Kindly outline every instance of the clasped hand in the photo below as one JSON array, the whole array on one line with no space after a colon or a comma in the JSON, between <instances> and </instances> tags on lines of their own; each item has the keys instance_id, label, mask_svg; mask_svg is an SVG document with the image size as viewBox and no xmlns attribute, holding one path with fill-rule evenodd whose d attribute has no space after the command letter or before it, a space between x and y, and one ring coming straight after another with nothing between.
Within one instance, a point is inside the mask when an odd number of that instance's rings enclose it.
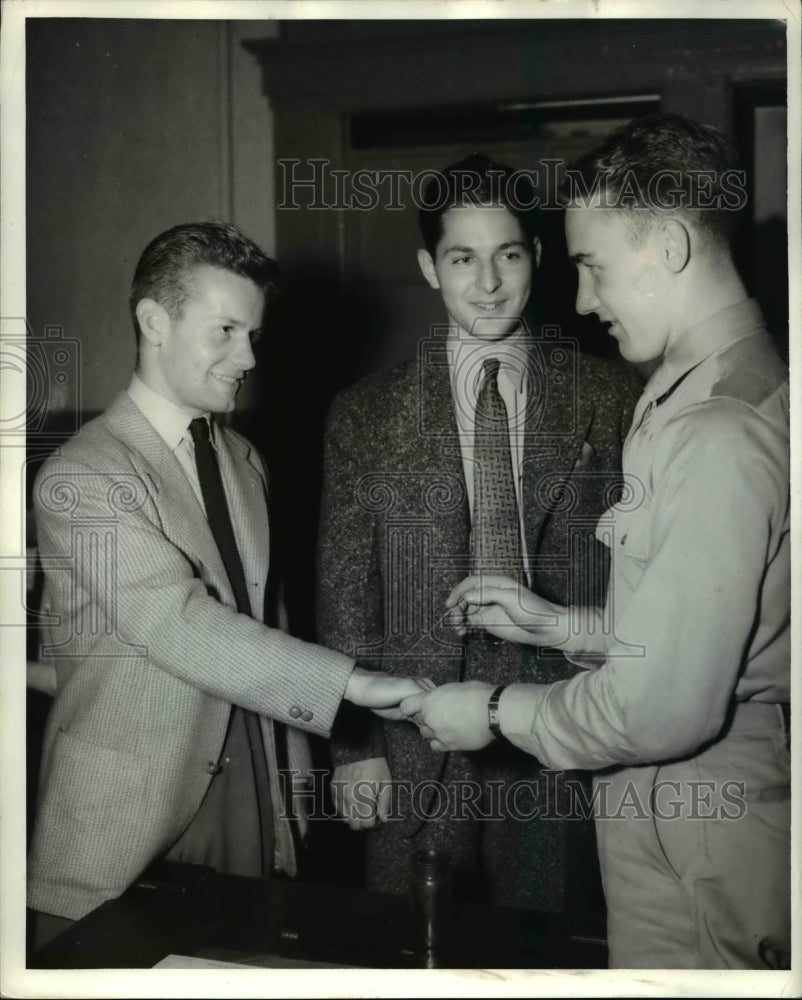
<instances>
[{"instance_id":1,"label":"clasped hand","mask_svg":"<svg viewBox=\"0 0 802 1000\"><path fill-rule=\"evenodd\" d=\"M446 602L450 622L460 636L472 628L482 629L495 636L508 641L539 645L559 646L567 636L567 609L539 597L510 577L491 575L469 576L453 589ZM402 714L418 725L422 736L427 739L432 750L439 751L461 750L470 751L481 749L493 740L488 718L488 704L494 685L478 681L445 684L428 692L416 693L404 699L400 706Z\"/></svg>"},{"instance_id":2,"label":"clasped hand","mask_svg":"<svg viewBox=\"0 0 802 1000\"><path fill-rule=\"evenodd\" d=\"M436 689L430 679L396 676L355 667L345 692L347 699L391 720L408 719L418 725L421 734L434 751L479 750L494 740L488 724L488 702L494 686L478 681L445 684ZM566 610L537 596L511 578L500 576L471 576L457 585L446 600L450 623L461 636L471 628L483 629L504 640L539 645L558 645L564 635ZM370 828L387 819L390 802L391 774L385 757L376 757L339 766L334 772L332 785L337 811L353 829Z\"/></svg>"},{"instance_id":3,"label":"clasped hand","mask_svg":"<svg viewBox=\"0 0 802 1000\"><path fill-rule=\"evenodd\" d=\"M387 819L391 802L391 774L385 757L375 757L341 765L335 768L332 778L331 789L337 813L355 830L370 829ZM349 678L344 697L353 704L372 709L374 713L384 718L397 721L408 718L399 706L403 699L431 690L435 686L430 679L399 676L355 666Z\"/></svg>"},{"instance_id":4,"label":"clasped hand","mask_svg":"<svg viewBox=\"0 0 802 1000\"><path fill-rule=\"evenodd\" d=\"M372 709L377 715L390 720L399 720L407 717L400 710L400 702L408 696L429 690L435 686L430 679L395 675L355 666L349 678L344 695L345 699L359 706Z\"/></svg>"},{"instance_id":5,"label":"clasped hand","mask_svg":"<svg viewBox=\"0 0 802 1000\"><path fill-rule=\"evenodd\" d=\"M479 681L468 681L460 683L448 683L424 693L415 694L403 700L400 707L402 714L418 725L421 735L428 740L432 750L439 751L461 750L468 751L481 749L494 739L488 725L488 702L493 689L492 685Z\"/></svg>"},{"instance_id":6,"label":"clasped hand","mask_svg":"<svg viewBox=\"0 0 802 1000\"><path fill-rule=\"evenodd\" d=\"M436 751L480 749L493 739L488 727L487 706L492 686L477 681L433 687L432 681L417 679L418 690L401 701L400 705L377 713L397 719L408 719L418 725L422 736L429 741L431 749ZM337 766L333 773L331 787L337 813L354 830L372 829L389 818L392 800L392 776L385 757L375 757Z\"/></svg>"}]
</instances>

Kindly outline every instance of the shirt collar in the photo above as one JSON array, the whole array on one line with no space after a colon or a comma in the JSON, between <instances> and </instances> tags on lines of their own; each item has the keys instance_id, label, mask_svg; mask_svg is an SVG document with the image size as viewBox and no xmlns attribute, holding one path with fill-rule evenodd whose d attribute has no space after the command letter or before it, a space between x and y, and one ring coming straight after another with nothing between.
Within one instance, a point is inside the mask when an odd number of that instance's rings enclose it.
<instances>
[{"instance_id":1,"label":"shirt collar","mask_svg":"<svg viewBox=\"0 0 802 1000\"><path fill-rule=\"evenodd\" d=\"M193 416L145 384L135 373L127 390L135 404L172 451L178 447L184 437L188 436L188 429ZM204 414L208 420L210 415ZM210 426L214 427L211 419Z\"/></svg>"},{"instance_id":2,"label":"shirt collar","mask_svg":"<svg viewBox=\"0 0 802 1000\"><path fill-rule=\"evenodd\" d=\"M505 374L518 392L523 392L531 346L531 337L523 322L516 331L500 341L488 342L469 337L460 328L452 327L447 340L447 352L453 392L461 397L475 400L481 381L484 360L498 358L501 373Z\"/></svg>"},{"instance_id":3,"label":"shirt collar","mask_svg":"<svg viewBox=\"0 0 802 1000\"><path fill-rule=\"evenodd\" d=\"M669 388L680 378L707 358L745 337L756 334L765 328L765 321L756 299L748 299L722 310L690 327L667 352L662 362L652 375L648 387L649 397L658 396Z\"/></svg>"}]
</instances>

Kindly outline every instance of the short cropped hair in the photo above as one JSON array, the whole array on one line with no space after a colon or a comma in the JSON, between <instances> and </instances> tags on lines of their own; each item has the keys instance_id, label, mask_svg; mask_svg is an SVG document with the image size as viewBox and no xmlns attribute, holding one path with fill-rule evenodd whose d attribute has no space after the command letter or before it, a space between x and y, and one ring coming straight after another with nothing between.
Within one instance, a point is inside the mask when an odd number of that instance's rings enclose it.
<instances>
[{"instance_id":1,"label":"short cropped hair","mask_svg":"<svg viewBox=\"0 0 802 1000\"><path fill-rule=\"evenodd\" d=\"M720 242L731 243L746 196L745 179L735 147L718 129L679 115L658 113L642 116L616 129L594 149L581 157L567 169L560 193L562 203L568 205L583 201L599 190L603 205L627 211L634 239L638 240L661 212L673 211L693 221L705 239Z\"/></svg>"},{"instance_id":2,"label":"short cropped hair","mask_svg":"<svg viewBox=\"0 0 802 1000\"><path fill-rule=\"evenodd\" d=\"M232 225L219 222L202 222L178 225L159 235L145 248L136 267L129 299L129 305L138 342L141 334L136 315L136 306L142 299L150 298L162 305L174 321L181 318L185 303L191 292L190 274L197 267L206 265L226 270L250 279L264 292L267 302L280 289L281 277L278 265L261 250L254 242Z\"/></svg>"},{"instance_id":3,"label":"short cropped hair","mask_svg":"<svg viewBox=\"0 0 802 1000\"><path fill-rule=\"evenodd\" d=\"M419 206L418 219L425 248L434 258L437 246L444 232L443 215L451 208L472 205L501 205L517 218L527 239L531 241L537 233L538 221L535 207L538 201L529 171L516 170L508 165L492 161L486 154L475 153L435 173L423 189L422 202Z\"/></svg>"}]
</instances>

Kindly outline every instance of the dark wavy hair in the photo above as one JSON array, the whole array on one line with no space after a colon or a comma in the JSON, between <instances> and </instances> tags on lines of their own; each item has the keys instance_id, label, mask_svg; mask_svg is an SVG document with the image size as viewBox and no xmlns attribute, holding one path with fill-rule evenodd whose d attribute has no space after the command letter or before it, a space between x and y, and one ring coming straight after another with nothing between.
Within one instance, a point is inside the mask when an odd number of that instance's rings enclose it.
<instances>
[{"instance_id":1,"label":"dark wavy hair","mask_svg":"<svg viewBox=\"0 0 802 1000\"><path fill-rule=\"evenodd\" d=\"M527 239L531 241L537 233L538 217L536 209L537 197L529 172L516 170L508 165L492 161L486 154L475 153L435 173L422 192L422 203L419 207L418 218L424 245L433 258L443 233L443 215L451 208L469 205L503 205L517 218Z\"/></svg>"}]
</instances>

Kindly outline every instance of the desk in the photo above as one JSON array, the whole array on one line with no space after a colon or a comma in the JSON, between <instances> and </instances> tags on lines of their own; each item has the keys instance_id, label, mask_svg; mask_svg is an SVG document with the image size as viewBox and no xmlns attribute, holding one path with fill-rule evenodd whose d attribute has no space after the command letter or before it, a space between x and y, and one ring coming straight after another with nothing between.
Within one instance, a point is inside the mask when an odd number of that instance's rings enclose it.
<instances>
[{"instance_id":1,"label":"desk","mask_svg":"<svg viewBox=\"0 0 802 1000\"><path fill-rule=\"evenodd\" d=\"M244 962L265 955L366 968L414 968L418 963L410 948L411 924L407 898L344 887L288 881L266 881L222 875L200 867L164 863L144 877L117 900L107 902L30 957L28 968L150 968L170 953ZM607 960L602 918L581 914L567 918L465 902L454 911L454 942L448 965L457 968L606 968Z\"/></svg>"}]
</instances>

